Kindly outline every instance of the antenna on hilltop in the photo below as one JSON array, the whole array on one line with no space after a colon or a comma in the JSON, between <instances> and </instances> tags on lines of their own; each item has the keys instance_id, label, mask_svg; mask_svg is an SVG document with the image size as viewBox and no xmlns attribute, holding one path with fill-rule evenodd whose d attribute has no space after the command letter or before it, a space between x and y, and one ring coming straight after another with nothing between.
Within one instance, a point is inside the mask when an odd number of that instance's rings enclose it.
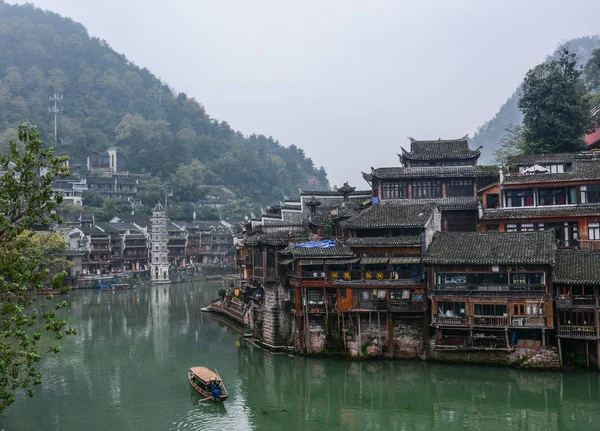
<instances>
[{"instance_id":1,"label":"antenna on hilltop","mask_svg":"<svg viewBox=\"0 0 600 431\"><path fill-rule=\"evenodd\" d=\"M156 112L158 119L162 118L161 108L162 110L162 82L160 78L155 83L155 96L156 108L157 112Z\"/></svg>"},{"instance_id":2,"label":"antenna on hilltop","mask_svg":"<svg viewBox=\"0 0 600 431\"><path fill-rule=\"evenodd\" d=\"M63 96L58 94L54 94L49 97L49 102L54 104L47 108L49 112L54 114L54 146L57 147L57 120L58 114L62 112L63 108L58 108L58 102L61 102L63 100Z\"/></svg>"}]
</instances>

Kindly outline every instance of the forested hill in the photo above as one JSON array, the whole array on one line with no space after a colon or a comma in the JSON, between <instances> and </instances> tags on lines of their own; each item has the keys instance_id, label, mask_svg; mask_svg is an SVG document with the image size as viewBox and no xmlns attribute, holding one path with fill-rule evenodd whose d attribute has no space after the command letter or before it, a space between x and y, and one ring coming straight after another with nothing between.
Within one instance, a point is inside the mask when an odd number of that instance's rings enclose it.
<instances>
[{"instance_id":1,"label":"forested hill","mask_svg":"<svg viewBox=\"0 0 600 431\"><path fill-rule=\"evenodd\" d=\"M490 152L497 147L501 137L504 135L506 128L521 124L522 120L522 114L518 107L518 103L521 93L521 85L515 91L501 107L496 115L490 120L478 128L471 140L471 147L483 146L482 157L482 161L489 162L493 162L493 157ZM565 42L569 49L576 53L579 65L585 65L595 49L600 47L600 36L594 36L592 37L582 37ZM547 61L558 57L558 47L551 55L547 57Z\"/></svg>"},{"instance_id":2,"label":"forested hill","mask_svg":"<svg viewBox=\"0 0 600 431\"><path fill-rule=\"evenodd\" d=\"M211 118L200 103L183 93L176 94L147 69L136 66L123 55L116 52L103 40L89 36L84 26L60 15L27 5L10 5L0 0L0 140L2 146L19 123L24 120L37 125L47 143L53 141L53 115L49 113L48 95L59 94L65 96L60 105L64 110L59 117L59 136L57 150L71 153L72 164L83 168L85 158L91 151L102 151L115 144L127 157L127 167L134 172L148 172L165 177L197 158L204 166L204 184L224 184L241 196L251 197L255 203L266 204L281 200L283 195L296 195L299 188L324 189L329 187L326 170L314 166L312 160L297 146L283 147L275 138L258 135L246 136L231 128L228 123Z\"/></svg>"}]
</instances>

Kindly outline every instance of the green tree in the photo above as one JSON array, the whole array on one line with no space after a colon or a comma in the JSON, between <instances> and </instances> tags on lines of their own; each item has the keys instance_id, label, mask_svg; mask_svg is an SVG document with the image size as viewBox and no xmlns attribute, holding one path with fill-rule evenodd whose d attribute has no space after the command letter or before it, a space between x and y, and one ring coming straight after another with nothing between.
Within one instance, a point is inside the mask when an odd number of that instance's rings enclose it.
<instances>
[{"instance_id":1,"label":"green tree","mask_svg":"<svg viewBox=\"0 0 600 431\"><path fill-rule=\"evenodd\" d=\"M189 164L183 164L178 167L176 171L171 177L171 182L174 188L175 193L182 201L195 201L202 198L203 184L204 183L205 169L204 165L197 159L193 159Z\"/></svg>"},{"instance_id":2,"label":"green tree","mask_svg":"<svg viewBox=\"0 0 600 431\"><path fill-rule=\"evenodd\" d=\"M581 78L582 72L581 68L577 66L575 54L567 48L563 47L558 58L539 65L532 69L526 74L523 84L523 93L519 101L519 108L523 111L524 138L526 143L524 151L528 154L571 152L581 150L584 146L583 140L584 134L592 128L587 97L584 84Z\"/></svg>"},{"instance_id":3,"label":"green tree","mask_svg":"<svg viewBox=\"0 0 600 431\"><path fill-rule=\"evenodd\" d=\"M596 93L600 91L600 48L593 51L591 56L585 66L584 70L584 74L585 82L589 91Z\"/></svg>"},{"instance_id":4,"label":"green tree","mask_svg":"<svg viewBox=\"0 0 600 431\"><path fill-rule=\"evenodd\" d=\"M103 206L104 199L99 191L95 190L85 190L82 197L85 205L99 208Z\"/></svg>"},{"instance_id":5,"label":"green tree","mask_svg":"<svg viewBox=\"0 0 600 431\"><path fill-rule=\"evenodd\" d=\"M57 318L54 309L47 309L43 298L39 308L32 306L38 297L30 293L36 290L40 291L48 283L55 288L62 288L65 272L60 272L60 267L51 269L45 259L57 252L54 237L46 241L34 238L25 231L32 226L60 220L53 212L55 205L61 198L53 195L51 184L55 177L68 175L68 168L63 165L69 158L55 156L51 147L44 146L36 129L21 123L18 132L18 138L22 151L15 140L10 140L8 152L0 155L0 167L3 173L0 179L0 302L0 413L15 400L15 391L26 389L31 397L34 393L33 386L41 382L41 374L36 367L42 356L37 347L43 333L48 332L57 340L74 331L65 329L66 322ZM60 352L60 346L50 346L49 352ZM57 302L56 309L66 306L66 302ZM50 247L42 247L42 242Z\"/></svg>"},{"instance_id":6,"label":"green tree","mask_svg":"<svg viewBox=\"0 0 600 431\"><path fill-rule=\"evenodd\" d=\"M499 165L505 165L507 162L509 157L519 155L524 153L526 145L524 135L523 126L518 125L516 126L505 129L505 133L500 140L499 145L496 149L492 150L492 154L495 159L495 163Z\"/></svg>"}]
</instances>

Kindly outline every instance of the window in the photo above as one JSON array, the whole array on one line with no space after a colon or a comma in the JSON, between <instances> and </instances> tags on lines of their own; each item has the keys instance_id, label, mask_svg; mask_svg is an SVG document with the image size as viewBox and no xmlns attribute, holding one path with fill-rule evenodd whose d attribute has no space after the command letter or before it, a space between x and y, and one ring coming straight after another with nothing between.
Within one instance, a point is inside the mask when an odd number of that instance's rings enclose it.
<instances>
[{"instance_id":1,"label":"window","mask_svg":"<svg viewBox=\"0 0 600 431\"><path fill-rule=\"evenodd\" d=\"M539 206L555 205L576 204L576 187L570 187L568 188L547 188L539 190Z\"/></svg>"},{"instance_id":2,"label":"window","mask_svg":"<svg viewBox=\"0 0 600 431\"><path fill-rule=\"evenodd\" d=\"M580 186L581 196L581 203L600 203L600 185L590 185L586 186Z\"/></svg>"},{"instance_id":3,"label":"window","mask_svg":"<svg viewBox=\"0 0 600 431\"><path fill-rule=\"evenodd\" d=\"M512 285L540 285L544 284L544 273L511 273Z\"/></svg>"},{"instance_id":4,"label":"window","mask_svg":"<svg viewBox=\"0 0 600 431\"><path fill-rule=\"evenodd\" d=\"M533 231L534 229L534 224L532 223L522 223L520 226L520 230L523 231Z\"/></svg>"},{"instance_id":5,"label":"window","mask_svg":"<svg viewBox=\"0 0 600 431\"><path fill-rule=\"evenodd\" d=\"M534 199L533 190L505 190L506 204L507 207L513 207L534 206Z\"/></svg>"},{"instance_id":6,"label":"window","mask_svg":"<svg viewBox=\"0 0 600 431\"><path fill-rule=\"evenodd\" d=\"M410 161L410 167L425 167L442 166L442 162L440 161Z\"/></svg>"},{"instance_id":7,"label":"window","mask_svg":"<svg viewBox=\"0 0 600 431\"><path fill-rule=\"evenodd\" d=\"M497 194L491 194L491 193L486 196L486 208L490 209L497 208L499 205L499 195Z\"/></svg>"},{"instance_id":8,"label":"window","mask_svg":"<svg viewBox=\"0 0 600 431\"><path fill-rule=\"evenodd\" d=\"M465 302L438 302L436 305L437 309L435 313L436 313L438 317L461 318L465 317Z\"/></svg>"},{"instance_id":9,"label":"window","mask_svg":"<svg viewBox=\"0 0 600 431\"><path fill-rule=\"evenodd\" d=\"M390 291L390 299L393 300L406 300L410 299L410 289L393 289L391 290Z\"/></svg>"},{"instance_id":10,"label":"window","mask_svg":"<svg viewBox=\"0 0 600 431\"><path fill-rule=\"evenodd\" d=\"M423 181L412 181L412 199L431 198L442 198L441 187L441 181L437 180L427 180Z\"/></svg>"},{"instance_id":11,"label":"window","mask_svg":"<svg viewBox=\"0 0 600 431\"><path fill-rule=\"evenodd\" d=\"M596 223L589 223L588 226L588 239L591 240L600 240L600 223L594 222Z\"/></svg>"},{"instance_id":12,"label":"window","mask_svg":"<svg viewBox=\"0 0 600 431\"><path fill-rule=\"evenodd\" d=\"M525 304L523 303L518 303L513 305L513 315L516 316L525 316Z\"/></svg>"},{"instance_id":13,"label":"window","mask_svg":"<svg viewBox=\"0 0 600 431\"><path fill-rule=\"evenodd\" d=\"M517 224L506 224L506 231L509 232L516 232L517 230Z\"/></svg>"},{"instance_id":14,"label":"window","mask_svg":"<svg viewBox=\"0 0 600 431\"><path fill-rule=\"evenodd\" d=\"M503 304L475 304L475 315L482 316L503 316L507 314L507 305Z\"/></svg>"},{"instance_id":15,"label":"window","mask_svg":"<svg viewBox=\"0 0 600 431\"><path fill-rule=\"evenodd\" d=\"M473 181L470 179L458 179L447 181L446 186L446 197L470 196L474 196L473 185Z\"/></svg>"},{"instance_id":16,"label":"window","mask_svg":"<svg viewBox=\"0 0 600 431\"><path fill-rule=\"evenodd\" d=\"M341 288L340 287L339 292L340 299L346 299L347 297L347 289L345 288Z\"/></svg>"},{"instance_id":17,"label":"window","mask_svg":"<svg viewBox=\"0 0 600 431\"><path fill-rule=\"evenodd\" d=\"M476 219L472 215L460 214L452 215L447 217L447 232L476 231ZM450 213L458 213L460 212L454 211Z\"/></svg>"},{"instance_id":18,"label":"window","mask_svg":"<svg viewBox=\"0 0 600 431\"><path fill-rule=\"evenodd\" d=\"M384 182L382 186L382 199L408 199L407 187L407 183L402 181L396 181L394 182Z\"/></svg>"}]
</instances>

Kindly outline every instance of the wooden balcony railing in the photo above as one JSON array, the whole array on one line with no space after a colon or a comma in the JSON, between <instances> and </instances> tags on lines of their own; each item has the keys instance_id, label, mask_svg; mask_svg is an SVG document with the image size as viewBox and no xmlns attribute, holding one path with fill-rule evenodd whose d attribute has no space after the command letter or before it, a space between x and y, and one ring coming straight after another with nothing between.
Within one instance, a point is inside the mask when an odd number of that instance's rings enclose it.
<instances>
[{"instance_id":1,"label":"wooden balcony railing","mask_svg":"<svg viewBox=\"0 0 600 431\"><path fill-rule=\"evenodd\" d=\"M389 307L390 311L395 312L424 312L424 301L396 300L390 300Z\"/></svg>"},{"instance_id":2,"label":"wooden balcony railing","mask_svg":"<svg viewBox=\"0 0 600 431\"><path fill-rule=\"evenodd\" d=\"M472 297L501 298L541 298L545 296L545 285L455 285L434 285L430 292L434 295L439 296Z\"/></svg>"},{"instance_id":3,"label":"wooden balcony railing","mask_svg":"<svg viewBox=\"0 0 600 431\"><path fill-rule=\"evenodd\" d=\"M473 316L472 319L473 325L482 326L487 326L504 327L508 325L508 318L500 316Z\"/></svg>"},{"instance_id":4,"label":"wooden balcony railing","mask_svg":"<svg viewBox=\"0 0 600 431\"><path fill-rule=\"evenodd\" d=\"M354 300L354 309L359 310L369 310L380 311L387 310L387 300Z\"/></svg>"},{"instance_id":5,"label":"wooden balcony railing","mask_svg":"<svg viewBox=\"0 0 600 431\"><path fill-rule=\"evenodd\" d=\"M598 240L581 240L579 241L580 249L583 250L600 250L600 241Z\"/></svg>"},{"instance_id":6,"label":"wooden balcony railing","mask_svg":"<svg viewBox=\"0 0 600 431\"><path fill-rule=\"evenodd\" d=\"M587 326L565 325L559 325L558 330L558 334L560 337L583 338L597 338L597 332L595 326Z\"/></svg>"},{"instance_id":7,"label":"wooden balcony railing","mask_svg":"<svg viewBox=\"0 0 600 431\"><path fill-rule=\"evenodd\" d=\"M516 327L543 327L547 326L545 317L512 317L511 321L511 326Z\"/></svg>"},{"instance_id":8,"label":"wooden balcony railing","mask_svg":"<svg viewBox=\"0 0 600 431\"><path fill-rule=\"evenodd\" d=\"M559 296L556 300L557 309L562 309L585 308L594 308L598 307L599 302L598 297L592 296Z\"/></svg>"},{"instance_id":9,"label":"wooden balcony railing","mask_svg":"<svg viewBox=\"0 0 600 431\"><path fill-rule=\"evenodd\" d=\"M432 322L433 324L444 325L463 325L467 324L467 323L466 319L458 317L433 317Z\"/></svg>"}]
</instances>

